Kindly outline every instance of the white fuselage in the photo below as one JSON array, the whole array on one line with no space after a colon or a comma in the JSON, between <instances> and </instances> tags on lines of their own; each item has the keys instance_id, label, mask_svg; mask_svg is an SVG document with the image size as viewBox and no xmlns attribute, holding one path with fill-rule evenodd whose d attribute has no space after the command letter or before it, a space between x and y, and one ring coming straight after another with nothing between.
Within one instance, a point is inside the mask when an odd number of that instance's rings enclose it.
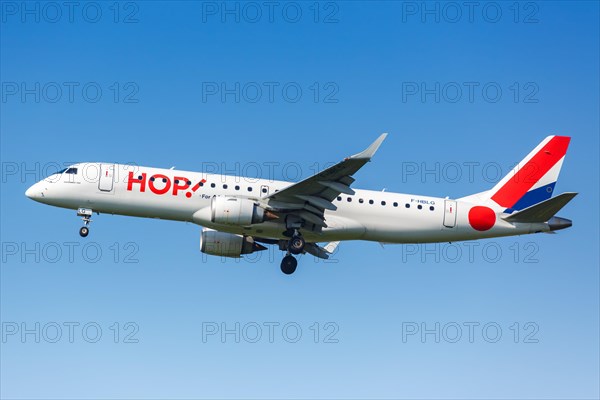
<instances>
[{"instance_id":1,"label":"white fuselage","mask_svg":"<svg viewBox=\"0 0 600 400\"><path fill-rule=\"evenodd\" d=\"M55 174L37 183L26 192L28 196L39 202L72 209L85 208L101 213L192 222L210 228L226 232L275 239L284 239L285 223L278 219L248 226L214 224L204 219L198 220L198 211L210 207L213 196L231 196L247 198L258 201L270 194L289 186L290 182L269 180L107 163L81 163L71 166L77 169L77 173ZM492 227L483 232L473 228L468 219L468 210L477 205L469 202L417 195L356 189L354 195L340 195L333 203L338 209L325 212L326 227L320 233L302 232L308 242L317 242L347 240L363 240L393 243L447 242L550 231L546 223L509 223L498 217ZM204 179L202 186L197 185Z\"/></svg>"}]
</instances>

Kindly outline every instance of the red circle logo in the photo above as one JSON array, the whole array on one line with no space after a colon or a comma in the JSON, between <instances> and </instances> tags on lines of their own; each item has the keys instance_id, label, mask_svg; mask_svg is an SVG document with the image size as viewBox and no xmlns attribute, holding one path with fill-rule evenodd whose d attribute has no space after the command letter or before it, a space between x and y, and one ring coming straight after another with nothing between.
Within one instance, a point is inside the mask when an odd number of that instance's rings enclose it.
<instances>
[{"instance_id":1,"label":"red circle logo","mask_svg":"<svg viewBox=\"0 0 600 400\"><path fill-rule=\"evenodd\" d=\"M483 206L475 206L470 209L468 216L469 224L476 230L480 231L484 231L488 230L494 226L496 219L496 214L491 208Z\"/></svg>"}]
</instances>

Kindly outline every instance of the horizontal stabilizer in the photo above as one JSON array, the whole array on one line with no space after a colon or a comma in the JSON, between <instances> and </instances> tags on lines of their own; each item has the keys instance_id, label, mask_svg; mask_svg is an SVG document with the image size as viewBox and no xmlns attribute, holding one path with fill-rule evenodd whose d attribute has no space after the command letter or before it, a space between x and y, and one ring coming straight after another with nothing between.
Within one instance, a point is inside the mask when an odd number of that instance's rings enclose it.
<instances>
[{"instance_id":1,"label":"horizontal stabilizer","mask_svg":"<svg viewBox=\"0 0 600 400\"><path fill-rule=\"evenodd\" d=\"M509 222L536 223L541 223L549 221L555 214L577 195L577 193L571 192L567 192L554 197L531 206L520 211L515 212L504 218L503 219Z\"/></svg>"}]
</instances>

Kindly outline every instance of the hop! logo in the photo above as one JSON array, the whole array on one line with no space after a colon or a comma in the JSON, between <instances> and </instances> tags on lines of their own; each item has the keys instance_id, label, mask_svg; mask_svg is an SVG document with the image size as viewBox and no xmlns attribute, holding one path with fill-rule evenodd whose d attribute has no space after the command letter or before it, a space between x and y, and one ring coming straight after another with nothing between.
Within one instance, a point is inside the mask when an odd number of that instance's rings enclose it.
<instances>
[{"instance_id":1,"label":"hop! logo","mask_svg":"<svg viewBox=\"0 0 600 400\"><path fill-rule=\"evenodd\" d=\"M129 172L127 187L127 191L132 191L134 184L140 184L140 192L145 192L147 186L153 194L162 195L171 192L172 196L177 196L180 191L186 191L185 196L190 199L195 191L196 192L206 181L204 178L191 187L192 183L188 178L180 176L173 177L173 182L169 176L161 174L156 174L147 179L147 173L142 173L135 178L133 172Z\"/></svg>"}]
</instances>

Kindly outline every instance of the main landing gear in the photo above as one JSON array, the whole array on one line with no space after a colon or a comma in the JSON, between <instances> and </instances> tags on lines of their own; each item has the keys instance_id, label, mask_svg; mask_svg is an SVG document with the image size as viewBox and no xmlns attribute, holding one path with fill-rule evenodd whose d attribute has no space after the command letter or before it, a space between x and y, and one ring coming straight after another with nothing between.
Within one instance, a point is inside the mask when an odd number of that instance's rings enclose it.
<instances>
[{"instance_id":1,"label":"main landing gear","mask_svg":"<svg viewBox=\"0 0 600 400\"><path fill-rule=\"evenodd\" d=\"M291 255L287 254L283 259L281 263L281 270L284 274L289 275L295 272L298 263L295 257Z\"/></svg>"},{"instance_id":2,"label":"main landing gear","mask_svg":"<svg viewBox=\"0 0 600 400\"><path fill-rule=\"evenodd\" d=\"M91 218L93 211L90 209L83 208L79 208L77 211L77 216L81 216L84 224L84 226L80 228L79 233L81 237L87 237L89 233L89 229L88 225L92 222Z\"/></svg>"},{"instance_id":3,"label":"main landing gear","mask_svg":"<svg viewBox=\"0 0 600 400\"><path fill-rule=\"evenodd\" d=\"M304 238L300 234L296 228L291 237L288 241L287 248L287 252L281 263L281 270L284 274L289 275L294 273L297 267L298 263L296 259L293 255L301 254L303 251L306 244Z\"/></svg>"}]
</instances>

